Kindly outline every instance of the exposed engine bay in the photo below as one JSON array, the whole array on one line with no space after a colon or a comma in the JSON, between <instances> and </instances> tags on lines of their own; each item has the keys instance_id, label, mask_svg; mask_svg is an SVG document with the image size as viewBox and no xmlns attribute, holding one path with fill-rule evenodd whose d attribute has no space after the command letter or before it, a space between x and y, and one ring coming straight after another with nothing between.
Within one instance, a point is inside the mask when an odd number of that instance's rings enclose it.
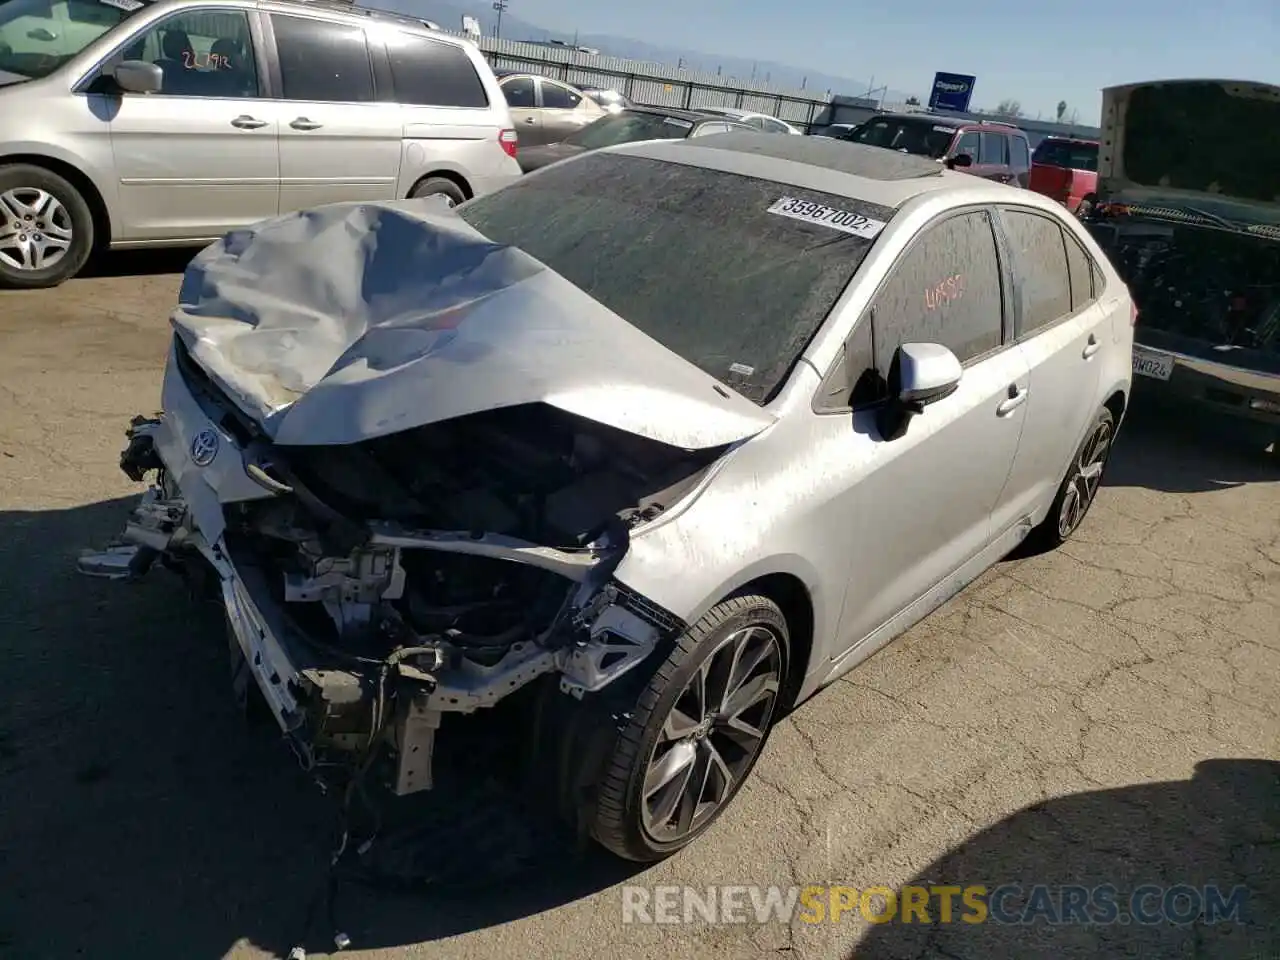
<instances>
[{"instance_id":1,"label":"exposed engine bay","mask_svg":"<svg viewBox=\"0 0 1280 960\"><path fill-rule=\"evenodd\" d=\"M1280 355L1280 230L1251 233L1152 219L1125 217L1110 219L1103 215L1090 222L1090 228L1128 286L1139 311L1139 326L1199 341L1216 348L1229 347Z\"/></svg>"},{"instance_id":2,"label":"exposed engine bay","mask_svg":"<svg viewBox=\"0 0 1280 960\"><path fill-rule=\"evenodd\" d=\"M245 443L245 468L273 493L221 504L225 530L218 543L207 542L162 457L167 426L163 420L135 420L121 466L135 479L154 469L158 479L127 526L128 573L138 575L156 559L183 573L212 566L221 586L231 632L241 643L236 692L251 697L255 678L305 769L363 769L385 746L396 767L392 790L403 795L431 787L432 742L442 716L493 706L544 674L560 672L560 691L577 698L598 691L639 664L682 624L612 578L634 527L655 518L691 490L724 449L681 450L537 404L478 413L347 446L277 447L260 437ZM111 575L103 555L82 558L82 571Z\"/></svg>"}]
</instances>

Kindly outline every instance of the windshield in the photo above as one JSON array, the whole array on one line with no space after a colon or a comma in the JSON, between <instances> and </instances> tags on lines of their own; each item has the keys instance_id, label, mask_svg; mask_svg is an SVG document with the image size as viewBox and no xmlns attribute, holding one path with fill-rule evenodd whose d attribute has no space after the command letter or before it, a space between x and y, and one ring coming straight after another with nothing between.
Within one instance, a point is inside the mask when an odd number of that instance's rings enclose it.
<instances>
[{"instance_id":1,"label":"windshield","mask_svg":"<svg viewBox=\"0 0 1280 960\"><path fill-rule=\"evenodd\" d=\"M954 137L955 129L949 126L934 124L926 120L887 118L876 118L866 122L851 138L855 142L902 151L911 154L939 159L945 155Z\"/></svg>"},{"instance_id":2,"label":"windshield","mask_svg":"<svg viewBox=\"0 0 1280 960\"><path fill-rule=\"evenodd\" d=\"M141 0L0 0L0 69L27 79L38 79L49 75L100 37L143 7Z\"/></svg>"},{"instance_id":3,"label":"windshield","mask_svg":"<svg viewBox=\"0 0 1280 960\"><path fill-rule=\"evenodd\" d=\"M600 119L565 138L564 142L588 149L596 149L623 143L646 140L684 138L693 127L693 123L684 119L653 113L623 111Z\"/></svg>"},{"instance_id":4,"label":"windshield","mask_svg":"<svg viewBox=\"0 0 1280 960\"><path fill-rule=\"evenodd\" d=\"M1098 145L1079 141L1045 139L1037 146L1032 157L1033 163L1060 168L1093 172L1098 171Z\"/></svg>"},{"instance_id":5,"label":"windshield","mask_svg":"<svg viewBox=\"0 0 1280 960\"><path fill-rule=\"evenodd\" d=\"M662 345L757 403L768 402L847 285L870 248L879 223L887 222L895 211L877 205L716 170L610 153L593 153L569 164L550 168L457 208L460 216L491 240L523 249Z\"/></svg>"}]
</instances>

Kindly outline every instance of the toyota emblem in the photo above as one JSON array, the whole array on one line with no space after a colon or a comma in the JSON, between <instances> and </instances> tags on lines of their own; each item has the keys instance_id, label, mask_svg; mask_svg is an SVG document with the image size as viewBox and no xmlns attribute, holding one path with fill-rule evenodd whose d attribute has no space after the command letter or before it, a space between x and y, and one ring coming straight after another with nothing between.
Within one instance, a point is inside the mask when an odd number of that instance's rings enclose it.
<instances>
[{"instance_id":1,"label":"toyota emblem","mask_svg":"<svg viewBox=\"0 0 1280 960\"><path fill-rule=\"evenodd\" d=\"M211 429L205 429L196 434L191 445L191 457L194 464L199 467L206 467L214 460L218 452L220 443L217 433Z\"/></svg>"}]
</instances>

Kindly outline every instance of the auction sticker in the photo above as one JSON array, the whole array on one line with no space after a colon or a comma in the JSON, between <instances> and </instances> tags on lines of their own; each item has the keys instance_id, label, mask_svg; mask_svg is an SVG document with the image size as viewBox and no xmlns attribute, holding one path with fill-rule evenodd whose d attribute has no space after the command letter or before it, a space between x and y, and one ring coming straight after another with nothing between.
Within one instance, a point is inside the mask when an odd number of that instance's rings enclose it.
<instances>
[{"instance_id":1,"label":"auction sticker","mask_svg":"<svg viewBox=\"0 0 1280 960\"><path fill-rule=\"evenodd\" d=\"M886 224L880 221L820 204L783 196L767 209L769 213L801 221L820 224L865 239L873 239L882 231Z\"/></svg>"}]
</instances>

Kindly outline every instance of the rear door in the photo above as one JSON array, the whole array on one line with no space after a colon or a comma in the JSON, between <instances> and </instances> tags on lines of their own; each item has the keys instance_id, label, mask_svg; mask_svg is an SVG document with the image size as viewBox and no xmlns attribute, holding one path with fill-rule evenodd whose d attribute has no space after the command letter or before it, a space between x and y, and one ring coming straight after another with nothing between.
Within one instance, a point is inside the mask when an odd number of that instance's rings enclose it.
<instances>
[{"instance_id":1,"label":"rear door","mask_svg":"<svg viewBox=\"0 0 1280 960\"><path fill-rule=\"evenodd\" d=\"M1081 244L1054 217L1032 208L1001 206L998 219L1006 248L1014 301L1014 338L1030 370L1030 387L1023 438L1008 486L1011 517L1027 516L1052 500L1073 456L1097 410L1102 367L1106 361L1105 352L1115 348L1106 326L1106 313L1098 301L1094 276L1099 273Z\"/></svg>"},{"instance_id":2,"label":"rear door","mask_svg":"<svg viewBox=\"0 0 1280 960\"><path fill-rule=\"evenodd\" d=\"M537 107L537 90L534 78L526 76L513 76L501 79L500 86L508 105L510 114L521 146L537 146L547 142L544 137L541 114Z\"/></svg>"},{"instance_id":3,"label":"rear door","mask_svg":"<svg viewBox=\"0 0 1280 960\"><path fill-rule=\"evenodd\" d=\"M484 86L467 51L455 44L395 30L384 35L388 68L393 88L386 98L399 103L403 127L401 173L397 195L406 196L425 174L440 170L453 170L474 186L485 179L500 175L513 165L500 146L501 125L496 121Z\"/></svg>"},{"instance_id":4,"label":"rear door","mask_svg":"<svg viewBox=\"0 0 1280 960\"><path fill-rule=\"evenodd\" d=\"M257 15L240 8L196 7L166 17L134 36L105 62L103 71L126 58L155 63L162 70L163 88L156 94L115 93L100 100L109 124L112 151L119 183L119 222L113 225L114 240L205 239L277 214L280 184L276 104L265 97L265 62L253 23ZM118 89L100 73L89 81L89 90Z\"/></svg>"},{"instance_id":5,"label":"rear door","mask_svg":"<svg viewBox=\"0 0 1280 960\"><path fill-rule=\"evenodd\" d=\"M274 38L276 54L276 92L280 105L280 209L284 213L330 202L395 199L400 164L402 125L398 104L378 102L368 43L362 25L271 12L267 19Z\"/></svg>"}]
</instances>

